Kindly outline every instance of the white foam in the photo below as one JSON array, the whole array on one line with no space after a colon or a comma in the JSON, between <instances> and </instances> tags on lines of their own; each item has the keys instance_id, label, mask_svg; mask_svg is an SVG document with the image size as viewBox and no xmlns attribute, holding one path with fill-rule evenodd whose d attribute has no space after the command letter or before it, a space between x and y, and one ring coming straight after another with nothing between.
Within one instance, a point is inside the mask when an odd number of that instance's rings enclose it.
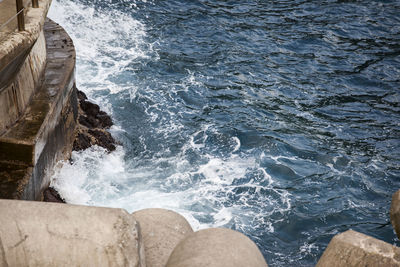
<instances>
[{"instance_id":1,"label":"white foam","mask_svg":"<svg viewBox=\"0 0 400 267\"><path fill-rule=\"evenodd\" d=\"M52 184L69 203L78 204L117 207L124 208L131 212L146 208L164 208L176 211L186 217L195 229L210 227L229 226L234 222L244 229L252 223L257 223L264 226L268 231L274 232L273 223L265 216L278 212L284 212L290 209L290 195L285 191L273 189L271 178L257 163L253 157L243 158L235 154L225 160L207 155L209 161L197 167L190 164L184 157L152 159L151 164L128 170L124 159L125 155L122 147L118 147L115 152L107 153L101 148L95 147L79 152L73 152L72 157L73 163L65 162L52 179ZM246 184L234 185L234 181L246 177L250 172L261 177L253 179ZM228 197L234 194L235 188L247 188L235 202ZM269 182L263 185L257 183L266 180ZM168 168L163 167L166 161L170 164ZM265 206L271 206L265 211L261 211ZM269 195L261 191L270 191Z\"/></svg>"},{"instance_id":2,"label":"white foam","mask_svg":"<svg viewBox=\"0 0 400 267\"><path fill-rule=\"evenodd\" d=\"M227 185L232 183L235 178L240 178L245 176L247 169L252 167L255 163L254 158L241 158L236 155L232 155L229 159L225 160L220 158L212 157L210 156L209 162L199 167L201 168L196 172L203 175L206 181L211 182L215 184L221 185Z\"/></svg>"},{"instance_id":3,"label":"white foam","mask_svg":"<svg viewBox=\"0 0 400 267\"><path fill-rule=\"evenodd\" d=\"M51 184L68 203L79 204L93 205L96 201L94 197L96 193L101 192L98 196L109 198L118 195L119 191L115 184L120 182L125 176L125 171L123 158L125 153L119 145L114 153L107 153L102 147L94 146L86 150L72 153L71 159L73 163L63 162L62 167L58 169L51 180Z\"/></svg>"},{"instance_id":4,"label":"white foam","mask_svg":"<svg viewBox=\"0 0 400 267\"><path fill-rule=\"evenodd\" d=\"M106 11L102 9L96 9L94 5L83 4L77 1L58 0L54 0L48 14L49 17L65 28L73 40L77 53L77 63L76 80L79 88L89 94L96 90L108 90L112 93L123 91L131 88L131 84L117 84L111 80L117 74L123 71L134 61L139 61L150 56L152 49L152 44L145 42L146 32L144 25L139 21L126 14L115 9L111 9Z\"/></svg>"}]
</instances>

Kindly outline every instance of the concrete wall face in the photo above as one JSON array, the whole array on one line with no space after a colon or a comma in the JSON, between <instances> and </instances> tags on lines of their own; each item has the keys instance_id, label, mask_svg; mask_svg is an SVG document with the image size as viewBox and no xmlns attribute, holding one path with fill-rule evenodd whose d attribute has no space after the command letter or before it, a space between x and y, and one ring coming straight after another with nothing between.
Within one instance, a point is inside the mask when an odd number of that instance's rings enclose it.
<instances>
[{"instance_id":1,"label":"concrete wall face","mask_svg":"<svg viewBox=\"0 0 400 267\"><path fill-rule=\"evenodd\" d=\"M39 145L44 147L41 150L33 169L32 176L29 180L26 185L22 185L19 191L20 192L19 199L32 200L40 200L42 191L49 186L52 169L59 160L65 159L69 154L72 149L71 147L73 143L77 114L77 101L76 90L71 89L64 103L59 105L64 109L55 113L51 120L46 126L51 126L46 133L42 135L42 139Z\"/></svg>"},{"instance_id":2,"label":"concrete wall face","mask_svg":"<svg viewBox=\"0 0 400 267\"><path fill-rule=\"evenodd\" d=\"M4 200L0 200L0 251L0 266L142 266L140 250L143 245L137 223L125 210L117 209L81 206L39 202Z\"/></svg>"},{"instance_id":3,"label":"concrete wall face","mask_svg":"<svg viewBox=\"0 0 400 267\"><path fill-rule=\"evenodd\" d=\"M10 75L11 83L7 84L4 88L0 88L0 115L0 134L13 124L21 116L28 104L36 88L40 85L46 62L46 45L43 32L41 32L38 39L33 46L28 55L21 55L22 58L17 58L7 66L10 70L14 70L14 77Z\"/></svg>"}]
</instances>

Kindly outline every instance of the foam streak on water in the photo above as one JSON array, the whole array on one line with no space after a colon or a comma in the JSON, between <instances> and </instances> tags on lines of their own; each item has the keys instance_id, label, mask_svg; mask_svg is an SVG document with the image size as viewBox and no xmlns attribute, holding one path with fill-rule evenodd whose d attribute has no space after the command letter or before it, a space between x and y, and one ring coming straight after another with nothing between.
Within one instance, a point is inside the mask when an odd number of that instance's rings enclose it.
<instances>
[{"instance_id":1,"label":"foam streak on water","mask_svg":"<svg viewBox=\"0 0 400 267\"><path fill-rule=\"evenodd\" d=\"M110 154L98 147L73 153L71 162L64 162L53 178L52 183L69 203L126 208L129 212L150 207L173 209L184 215L195 229L210 227L228 227L245 233L255 241L271 266L314 265L333 235L351 228L391 243L398 242L389 224L388 212L391 194L400 186L400 108L399 104L400 46L400 1L282 1L208 1L54 0L48 16L64 27L74 40L77 52L77 86L111 115L116 125L110 130L123 145Z\"/></svg>"}]
</instances>

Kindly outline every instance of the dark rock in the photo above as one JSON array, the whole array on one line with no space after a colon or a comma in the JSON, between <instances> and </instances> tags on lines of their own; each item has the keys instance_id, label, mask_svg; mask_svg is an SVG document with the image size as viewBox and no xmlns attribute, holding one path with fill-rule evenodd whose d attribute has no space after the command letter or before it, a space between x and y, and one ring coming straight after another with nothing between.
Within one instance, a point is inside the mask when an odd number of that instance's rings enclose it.
<instances>
[{"instance_id":1,"label":"dark rock","mask_svg":"<svg viewBox=\"0 0 400 267\"><path fill-rule=\"evenodd\" d=\"M62 199L58 192L53 188L51 187L49 187L43 192L44 202L53 202L62 203L66 203L64 199Z\"/></svg>"},{"instance_id":2,"label":"dark rock","mask_svg":"<svg viewBox=\"0 0 400 267\"><path fill-rule=\"evenodd\" d=\"M85 100L81 101L80 102L80 106L83 111L88 115L95 117L99 114L100 109L98 105Z\"/></svg>"},{"instance_id":3,"label":"dark rock","mask_svg":"<svg viewBox=\"0 0 400 267\"><path fill-rule=\"evenodd\" d=\"M77 151L89 148L92 145L98 145L106 149L110 152L115 150L116 148L115 144L116 142L110 133L103 129L110 128L113 124L111 117L105 112L100 110L100 107L96 104L92 103L87 100L87 96L83 92L76 89L79 102L80 109L81 109L79 118L78 119L80 125L85 127L80 127L79 132L76 137L73 146L73 150ZM89 129L87 132L87 128Z\"/></svg>"},{"instance_id":4,"label":"dark rock","mask_svg":"<svg viewBox=\"0 0 400 267\"><path fill-rule=\"evenodd\" d=\"M73 144L73 150L76 151L83 150L89 148L91 145L91 141L89 137L79 132Z\"/></svg>"},{"instance_id":5,"label":"dark rock","mask_svg":"<svg viewBox=\"0 0 400 267\"><path fill-rule=\"evenodd\" d=\"M107 149L110 152L115 150L116 148L114 144L115 144L115 140L114 139L109 132L98 130L89 130L88 133L92 135L96 140L95 144Z\"/></svg>"},{"instance_id":6,"label":"dark rock","mask_svg":"<svg viewBox=\"0 0 400 267\"><path fill-rule=\"evenodd\" d=\"M107 114L100 114L105 112L100 111L99 115L97 115L97 119L98 119L100 123L103 128L108 128L112 126L113 124L111 117Z\"/></svg>"},{"instance_id":7,"label":"dark rock","mask_svg":"<svg viewBox=\"0 0 400 267\"><path fill-rule=\"evenodd\" d=\"M79 101L86 100L88 99L85 93L79 90L77 90L77 96Z\"/></svg>"},{"instance_id":8,"label":"dark rock","mask_svg":"<svg viewBox=\"0 0 400 267\"><path fill-rule=\"evenodd\" d=\"M99 120L96 119L92 116L88 116L80 115L79 118L79 122L80 124L89 128L94 128L99 126L100 124Z\"/></svg>"}]
</instances>

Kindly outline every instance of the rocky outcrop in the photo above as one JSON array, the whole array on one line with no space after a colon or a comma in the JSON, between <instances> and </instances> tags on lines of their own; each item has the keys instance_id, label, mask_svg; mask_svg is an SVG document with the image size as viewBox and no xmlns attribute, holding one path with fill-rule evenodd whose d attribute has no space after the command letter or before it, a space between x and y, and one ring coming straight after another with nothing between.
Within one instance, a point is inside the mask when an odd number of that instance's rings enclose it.
<instances>
[{"instance_id":1,"label":"rocky outcrop","mask_svg":"<svg viewBox=\"0 0 400 267\"><path fill-rule=\"evenodd\" d=\"M211 228L209 229L201 230L190 235L176 246L168 260L166 267L204 267L202 266L215 267L227 266L234 267L240 267L244 266L249 267L266 267L267 265L263 257L256 244L243 234L229 229L217 228Z\"/></svg>"},{"instance_id":2,"label":"rocky outcrop","mask_svg":"<svg viewBox=\"0 0 400 267\"><path fill-rule=\"evenodd\" d=\"M79 108L78 127L76 137L73 146L73 150L77 151L86 149L93 145L97 145L102 147L106 149L110 152L115 150L117 148L115 146L116 142L112 135L107 131L113 124L111 117L103 111L101 111L98 105L90 102L84 92L77 90L77 94L79 103Z\"/></svg>"},{"instance_id":3,"label":"rocky outcrop","mask_svg":"<svg viewBox=\"0 0 400 267\"><path fill-rule=\"evenodd\" d=\"M352 230L349 230L345 232L334 236L316 266L319 267L328 267L333 266L337 267L368 266L384 266L388 267L393 266L400 266L400 248L397 247L385 242Z\"/></svg>"},{"instance_id":4,"label":"rocky outcrop","mask_svg":"<svg viewBox=\"0 0 400 267\"><path fill-rule=\"evenodd\" d=\"M184 217L175 212L169 210L152 208L154 209L146 209L135 212L132 215L140 224L142 236L145 248L145 253L146 265L152 267L164 267L166 264L171 253L178 243L194 231Z\"/></svg>"},{"instance_id":5,"label":"rocky outcrop","mask_svg":"<svg viewBox=\"0 0 400 267\"><path fill-rule=\"evenodd\" d=\"M74 151L78 151L86 149L93 145L97 145L103 147L109 152L116 150L116 142L112 135L107 131L113 124L111 117L103 111L101 111L98 105L90 102L84 92L80 91L74 87L78 101L78 122L76 128L76 133L72 149ZM48 187L43 194L43 202L54 202L65 203L65 201L54 188Z\"/></svg>"}]
</instances>

